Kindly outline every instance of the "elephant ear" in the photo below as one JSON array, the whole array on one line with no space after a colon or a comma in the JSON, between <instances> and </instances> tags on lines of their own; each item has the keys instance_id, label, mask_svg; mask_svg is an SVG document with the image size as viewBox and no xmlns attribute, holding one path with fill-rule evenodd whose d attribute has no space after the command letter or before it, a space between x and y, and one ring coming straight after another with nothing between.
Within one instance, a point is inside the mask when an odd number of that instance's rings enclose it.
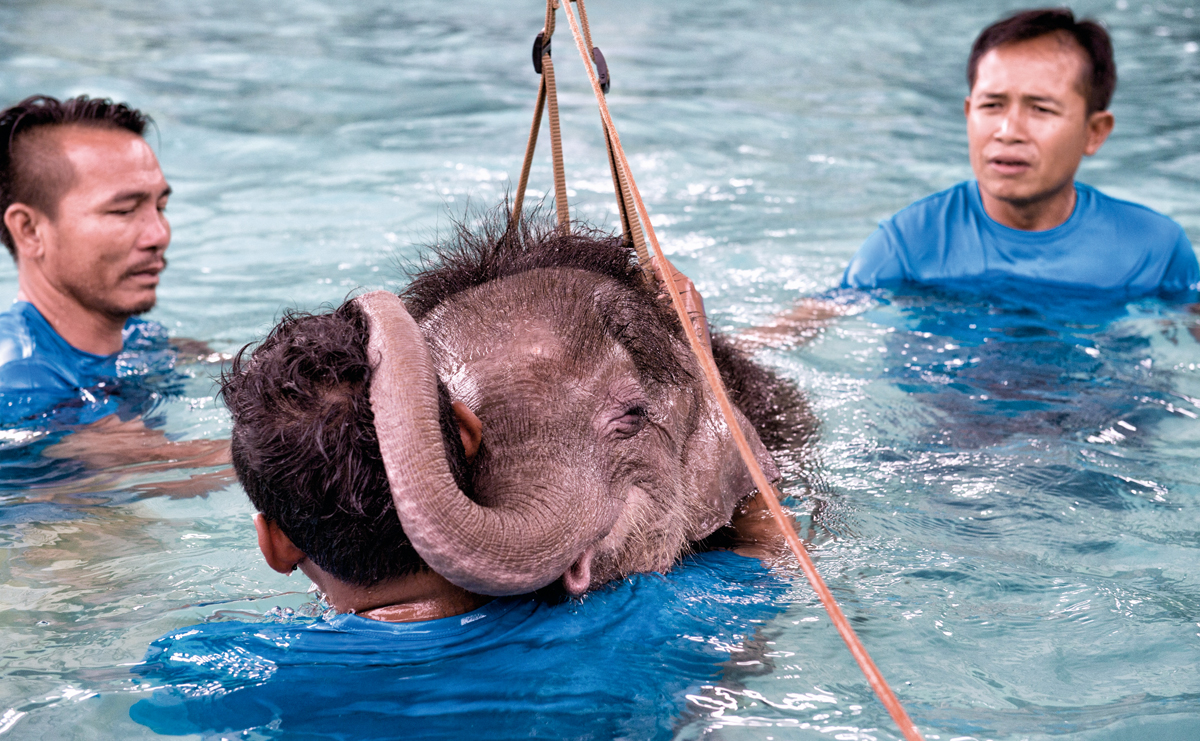
<instances>
[{"instance_id":1,"label":"elephant ear","mask_svg":"<svg viewBox=\"0 0 1200 741\"><path fill-rule=\"evenodd\" d=\"M701 391L697 426L685 449L685 460L689 488L700 500L699 516L693 524L693 529L688 535L689 540L699 540L728 524L737 505L756 489L748 469L743 461L731 431L710 388L705 383ZM780 479L779 469L754 428L742 412L734 407L735 423L740 426L765 475L773 482Z\"/></svg>"}]
</instances>

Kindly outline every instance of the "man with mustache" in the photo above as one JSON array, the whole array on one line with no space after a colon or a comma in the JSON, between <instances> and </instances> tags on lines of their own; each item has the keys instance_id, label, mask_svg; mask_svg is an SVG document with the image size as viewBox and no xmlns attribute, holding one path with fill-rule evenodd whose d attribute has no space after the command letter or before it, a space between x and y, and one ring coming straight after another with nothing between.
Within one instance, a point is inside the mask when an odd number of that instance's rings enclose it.
<instances>
[{"instance_id":1,"label":"man with mustache","mask_svg":"<svg viewBox=\"0 0 1200 741\"><path fill-rule=\"evenodd\" d=\"M1114 115L1107 110L1117 80L1111 42L1105 29L1093 20L1077 22L1069 8L1024 11L984 29L974 43L966 69L971 91L965 101L970 161L976 178L925 198L884 221L859 249L844 273L843 286L869 288L905 282L926 284L985 279L1029 280L1061 287L1118 291L1133 295L1187 293L1200 283L1200 268L1188 238L1176 222L1141 205L1115 199L1073 179L1082 157L1097 152L1114 127Z\"/></svg>"},{"instance_id":2,"label":"man with mustache","mask_svg":"<svg viewBox=\"0 0 1200 741\"><path fill-rule=\"evenodd\" d=\"M166 343L162 326L136 317L152 309L171 233L164 211L171 191L154 154L142 136L149 117L125 105L84 96L64 101L35 95L0 113L0 237L16 262L18 277L17 301L0 316L0 392L6 421L37 415L62 402L78 399L94 401L118 375L117 360L123 349Z\"/></svg>"}]
</instances>

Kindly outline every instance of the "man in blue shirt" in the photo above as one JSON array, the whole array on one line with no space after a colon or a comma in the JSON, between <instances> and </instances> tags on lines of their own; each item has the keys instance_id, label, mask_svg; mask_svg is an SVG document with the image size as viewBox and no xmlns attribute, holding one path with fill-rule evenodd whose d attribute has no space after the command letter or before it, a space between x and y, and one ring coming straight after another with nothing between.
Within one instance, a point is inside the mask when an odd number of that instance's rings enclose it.
<instances>
[{"instance_id":1,"label":"man in blue shirt","mask_svg":"<svg viewBox=\"0 0 1200 741\"><path fill-rule=\"evenodd\" d=\"M144 354L168 350L162 326L135 318L154 307L159 274L166 266L164 254L170 240L170 228L164 213L171 190L142 134L149 118L125 105L84 96L63 102L37 95L0 113L0 196L0 237L17 264L19 290L16 304L0 315L0 392L5 423L36 415L64 402L85 406L100 404L121 373L117 367L123 350Z\"/></svg>"},{"instance_id":2,"label":"man in blue shirt","mask_svg":"<svg viewBox=\"0 0 1200 741\"><path fill-rule=\"evenodd\" d=\"M281 623L213 623L176 629L154 642L136 671L156 689L129 711L135 721L167 734L243 731L256 735L329 737L508 738L669 738L688 691L719 677L723 661L747 657L757 625L778 613L786 584L770 576L758 560L719 551L688 560L671 579L644 573L580 602L556 600L549 594L494 599L456 586L425 564L400 522L378 438L401 432L377 415L368 394L387 359L369 358L367 317L354 300L327 314L288 316L251 355L238 355L221 391L234 419L233 458L242 485L254 506L259 548L269 567L285 574L298 569L315 583L331 611L319 621L289 619ZM439 384L438 456L445 456L456 486L469 493L482 437L481 421ZM739 537L762 545L760 511L747 509L735 519Z\"/></svg>"},{"instance_id":3,"label":"man in blue shirt","mask_svg":"<svg viewBox=\"0 0 1200 741\"><path fill-rule=\"evenodd\" d=\"M1112 198L1073 179L1083 156L1096 153L1114 127L1114 117L1107 109L1117 79L1111 43L1103 27L1092 21L1077 22L1068 8L1025 11L988 27L976 38L968 63L969 95L965 101L970 160L976 178L925 198L884 221L859 249L844 273L843 286L868 288L904 282L930 284L983 279L1013 279L1138 295L1183 293L1198 288L1200 273L1191 245L1179 224L1145 207Z\"/></svg>"}]
</instances>

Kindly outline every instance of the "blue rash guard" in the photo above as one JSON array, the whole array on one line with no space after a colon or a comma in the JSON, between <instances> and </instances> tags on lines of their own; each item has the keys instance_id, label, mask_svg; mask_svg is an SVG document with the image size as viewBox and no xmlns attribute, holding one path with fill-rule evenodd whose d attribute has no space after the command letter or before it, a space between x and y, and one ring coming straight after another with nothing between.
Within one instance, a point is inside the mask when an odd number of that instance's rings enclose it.
<instances>
[{"instance_id":1,"label":"blue rash guard","mask_svg":"<svg viewBox=\"0 0 1200 741\"><path fill-rule=\"evenodd\" d=\"M1129 295L1178 294L1196 290L1200 279L1200 266L1187 236L1176 222L1144 206L1112 198L1084 184L1076 183L1077 201L1070 219L1057 227L1043 231L1023 231L1004 226L986 215L976 181L966 181L912 204L883 222L859 249L844 272L842 287L871 288L900 283L938 284L980 279L1015 279L1082 289L1123 292Z\"/></svg>"},{"instance_id":2,"label":"blue rash guard","mask_svg":"<svg viewBox=\"0 0 1200 741\"><path fill-rule=\"evenodd\" d=\"M168 344L166 330L157 323L131 317L124 326L122 352L111 355L97 355L76 349L60 336L33 305L18 300L6 311L0 313L0 425L6 426L35 418L57 408L71 410L64 421L77 424L90 422L117 411L120 379L157 370L167 371L173 366L175 354Z\"/></svg>"},{"instance_id":3,"label":"blue rash guard","mask_svg":"<svg viewBox=\"0 0 1200 741\"><path fill-rule=\"evenodd\" d=\"M219 622L178 629L155 641L134 672L155 689L130 709L132 719L162 734L242 733L247 737L463 739L474 738L669 739L689 696L722 677L722 664L746 664L749 671L763 672L764 643L756 631L783 609L786 583L768 573L757 560L714 551L687 559L668 575L641 574L576 600L551 605L531 598L502 598L464 615L418 623L385 623L345 614L312 622L255 623Z\"/></svg>"}]
</instances>

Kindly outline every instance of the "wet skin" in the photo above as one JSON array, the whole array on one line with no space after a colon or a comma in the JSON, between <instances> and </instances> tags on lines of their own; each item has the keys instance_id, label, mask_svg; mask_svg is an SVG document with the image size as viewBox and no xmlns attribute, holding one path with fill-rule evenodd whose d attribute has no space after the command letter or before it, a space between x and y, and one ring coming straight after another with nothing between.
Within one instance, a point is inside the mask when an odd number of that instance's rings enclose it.
<instances>
[{"instance_id":1,"label":"wet skin","mask_svg":"<svg viewBox=\"0 0 1200 741\"><path fill-rule=\"evenodd\" d=\"M1015 229L1038 231L1054 228L1067 220L1073 211L1076 197L1073 180L1083 156L1096 153L1114 127L1113 115L1106 110L1090 113L1080 82L1086 66L1085 53L1075 42L1049 35L992 49L980 59L975 83L964 103L971 165L978 181L985 211L998 222Z\"/></svg>"}]
</instances>

